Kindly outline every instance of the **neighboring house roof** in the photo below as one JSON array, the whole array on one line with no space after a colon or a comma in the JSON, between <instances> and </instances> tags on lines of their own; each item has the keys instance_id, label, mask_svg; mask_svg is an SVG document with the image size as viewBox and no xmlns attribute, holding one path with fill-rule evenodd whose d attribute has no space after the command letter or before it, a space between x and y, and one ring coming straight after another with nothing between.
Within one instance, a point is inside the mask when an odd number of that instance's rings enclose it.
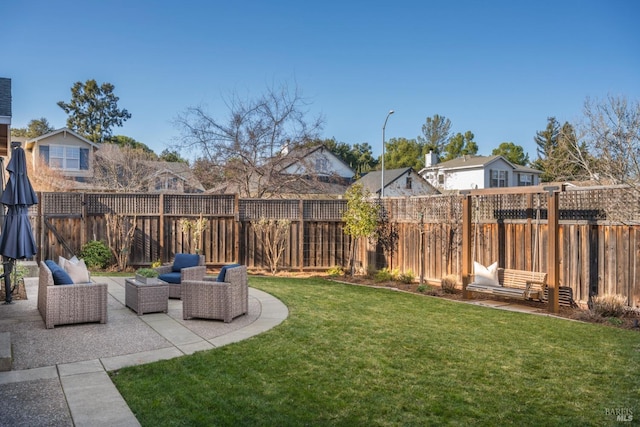
<instances>
[{"instance_id":1,"label":"neighboring house roof","mask_svg":"<svg viewBox=\"0 0 640 427\"><path fill-rule=\"evenodd\" d=\"M384 185L385 189L409 172L413 173L417 178L423 180L425 185L435 194L439 191L429 183L411 167L407 167L403 168L386 170L384 172ZM371 171L357 181L363 185L363 188L373 194L380 193L382 182L382 171Z\"/></svg>"},{"instance_id":2,"label":"neighboring house roof","mask_svg":"<svg viewBox=\"0 0 640 427\"><path fill-rule=\"evenodd\" d=\"M335 154L324 144L320 144L312 146L297 146L292 149L286 154L286 158L292 160L289 162L284 162L282 170L286 173L296 173L295 168L307 159L313 159L317 155L321 155L330 159L334 164L331 171L328 171L329 174L337 174L343 178L352 179L356 172L341 158ZM325 174L327 171L314 171L319 174ZM313 168L316 166L314 164L307 166ZM342 169L343 173L339 173L338 169Z\"/></svg>"},{"instance_id":3,"label":"neighboring house roof","mask_svg":"<svg viewBox=\"0 0 640 427\"><path fill-rule=\"evenodd\" d=\"M43 140L61 133L65 134L69 134L86 143L94 148L99 148L99 145L87 139L70 129L66 128L61 128L40 136L26 140L26 149L32 149L33 145L38 143Z\"/></svg>"},{"instance_id":4,"label":"neighboring house roof","mask_svg":"<svg viewBox=\"0 0 640 427\"><path fill-rule=\"evenodd\" d=\"M501 160L505 162L515 170L522 172L536 173L541 174L542 172L536 169L514 164L508 161L507 159L500 155L482 156L465 156L467 155L461 157L429 166L422 169L419 173L423 175L424 172L438 170L453 170L470 169L482 167L485 168L493 163Z\"/></svg>"},{"instance_id":5,"label":"neighboring house roof","mask_svg":"<svg viewBox=\"0 0 640 427\"><path fill-rule=\"evenodd\" d=\"M149 177L152 179L161 177L167 174L172 175L183 181L185 186L198 192L204 192L205 189L200 182L194 175L192 170L187 163L181 162L150 161L149 161L145 164L156 171Z\"/></svg>"}]
</instances>

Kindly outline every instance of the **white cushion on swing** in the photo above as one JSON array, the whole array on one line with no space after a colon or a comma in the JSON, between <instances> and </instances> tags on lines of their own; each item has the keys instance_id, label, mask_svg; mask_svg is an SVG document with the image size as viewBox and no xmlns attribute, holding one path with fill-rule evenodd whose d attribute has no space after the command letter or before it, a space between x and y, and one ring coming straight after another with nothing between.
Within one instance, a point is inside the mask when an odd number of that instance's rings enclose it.
<instances>
[{"instance_id":1,"label":"white cushion on swing","mask_svg":"<svg viewBox=\"0 0 640 427\"><path fill-rule=\"evenodd\" d=\"M499 287L500 285L498 279L498 262L494 262L494 263L487 267L475 261L473 262L474 268L474 284L483 285L494 286Z\"/></svg>"}]
</instances>

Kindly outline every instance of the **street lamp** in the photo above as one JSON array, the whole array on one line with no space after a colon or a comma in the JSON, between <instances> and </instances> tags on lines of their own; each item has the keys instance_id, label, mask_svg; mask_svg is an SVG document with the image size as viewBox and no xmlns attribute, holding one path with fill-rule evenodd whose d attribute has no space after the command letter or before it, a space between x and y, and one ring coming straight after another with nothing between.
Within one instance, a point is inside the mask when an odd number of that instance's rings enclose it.
<instances>
[{"instance_id":1,"label":"street lamp","mask_svg":"<svg viewBox=\"0 0 640 427\"><path fill-rule=\"evenodd\" d=\"M381 180L381 186L380 197L383 198L384 196L384 168L385 146L385 131L386 125L390 115L394 114L394 110L390 110L385 119L384 124L382 128L382 157Z\"/></svg>"}]
</instances>

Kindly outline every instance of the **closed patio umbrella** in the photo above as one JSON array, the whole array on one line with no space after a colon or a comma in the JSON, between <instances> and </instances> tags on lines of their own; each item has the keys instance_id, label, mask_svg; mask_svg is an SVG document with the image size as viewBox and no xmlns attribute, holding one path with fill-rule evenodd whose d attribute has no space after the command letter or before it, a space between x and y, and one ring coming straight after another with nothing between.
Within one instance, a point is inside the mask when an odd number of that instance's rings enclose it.
<instances>
[{"instance_id":1,"label":"closed patio umbrella","mask_svg":"<svg viewBox=\"0 0 640 427\"><path fill-rule=\"evenodd\" d=\"M26 172L26 163L25 154L19 142L13 142L12 147L12 156L7 166L9 176L6 187L0 198L0 202L6 206L7 210L0 238L0 253L3 257L5 286L5 303L9 304L12 300L11 280L10 275L16 259L32 258L36 253L36 245L28 215L28 207L38 203L37 196L33 189Z\"/></svg>"}]
</instances>

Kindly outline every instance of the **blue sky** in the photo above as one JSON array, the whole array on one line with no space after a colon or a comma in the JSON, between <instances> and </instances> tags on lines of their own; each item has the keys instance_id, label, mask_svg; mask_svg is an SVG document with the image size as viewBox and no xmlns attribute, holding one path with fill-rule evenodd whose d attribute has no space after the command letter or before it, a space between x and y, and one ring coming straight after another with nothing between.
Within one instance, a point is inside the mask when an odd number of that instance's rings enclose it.
<instances>
[{"instance_id":1,"label":"blue sky","mask_svg":"<svg viewBox=\"0 0 640 427\"><path fill-rule=\"evenodd\" d=\"M189 106L204 105L218 119L228 116L224 102L233 92L253 98L263 93L266 87L283 83L297 86L311 103L309 115L323 114L326 122L322 136L349 144L369 142L376 156L381 152L382 126L389 109L396 110L386 126L386 138L417 138L427 117L437 114L450 118L453 132L473 131L481 154L488 154L502 142L509 141L522 146L535 159L534 135L545 128L549 115L570 123L580 121L585 98L602 99L610 94L640 100L640 2L635 0L569 1L331 1L154 1L150 0L78 1L25 0L0 2L4 37L0 76L12 78L13 127L25 127L31 119L45 117L56 128L65 126L66 115L55 103L69 100L72 83L91 79L114 84L120 107L128 110L133 117L113 133L130 136L159 152L169 147L179 134L171 121ZM198 153L182 153L189 158Z\"/></svg>"}]
</instances>

